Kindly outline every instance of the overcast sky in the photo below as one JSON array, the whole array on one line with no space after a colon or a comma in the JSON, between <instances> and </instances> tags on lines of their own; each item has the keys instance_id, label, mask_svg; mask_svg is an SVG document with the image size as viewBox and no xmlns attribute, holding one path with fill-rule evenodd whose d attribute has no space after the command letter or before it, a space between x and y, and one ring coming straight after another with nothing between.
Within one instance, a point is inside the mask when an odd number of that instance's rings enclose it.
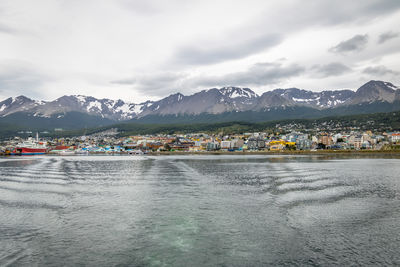
<instances>
[{"instance_id":1,"label":"overcast sky","mask_svg":"<svg viewBox=\"0 0 400 267\"><path fill-rule=\"evenodd\" d=\"M187 95L207 88L227 86L248 87L259 93L277 88L295 87L319 91L329 89L355 89L371 79L385 80L400 86L400 0L325 1L321 0L280 0L276 1L254 0L239 1L229 0L103 0L0 0L0 100L22 94L35 99L52 100L63 95L80 94L102 98L121 99L133 102L140 102L148 99L155 100L173 93L180 92Z\"/></svg>"}]
</instances>

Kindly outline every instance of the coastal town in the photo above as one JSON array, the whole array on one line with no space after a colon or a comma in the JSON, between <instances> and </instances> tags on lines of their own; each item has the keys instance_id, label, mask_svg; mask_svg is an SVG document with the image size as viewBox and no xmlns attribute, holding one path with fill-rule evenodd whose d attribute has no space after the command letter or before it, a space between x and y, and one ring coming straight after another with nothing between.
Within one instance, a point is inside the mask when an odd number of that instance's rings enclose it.
<instances>
[{"instance_id":1,"label":"coastal town","mask_svg":"<svg viewBox=\"0 0 400 267\"><path fill-rule=\"evenodd\" d=\"M29 136L28 138L15 137L2 140L0 144L0 150L2 155L23 155L46 154L69 155L115 153L138 154L172 152L186 152L190 153L215 152L258 152L319 151L364 151L395 150L400 148L400 132L390 132L374 133L370 131L355 131L334 133L326 132L319 132L312 134L295 131L284 133L275 133L257 132L237 134L218 134L196 133L178 134L136 135L124 137L120 137L115 129L106 131L87 136L83 136L67 138L42 138Z\"/></svg>"}]
</instances>

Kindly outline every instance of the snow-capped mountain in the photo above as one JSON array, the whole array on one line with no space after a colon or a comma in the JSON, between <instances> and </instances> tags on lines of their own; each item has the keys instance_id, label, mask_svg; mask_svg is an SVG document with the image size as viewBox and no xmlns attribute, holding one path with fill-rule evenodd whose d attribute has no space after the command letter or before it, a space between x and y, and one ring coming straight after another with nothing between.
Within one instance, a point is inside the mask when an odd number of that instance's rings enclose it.
<instances>
[{"instance_id":1,"label":"snow-capped mountain","mask_svg":"<svg viewBox=\"0 0 400 267\"><path fill-rule=\"evenodd\" d=\"M231 99L253 99L258 97L258 95L250 89L248 88L228 87L224 87L218 90L224 96Z\"/></svg>"},{"instance_id":2,"label":"snow-capped mountain","mask_svg":"<svg viewBox=\"0 0 400 267\"><path fill-rule=\"evenodd\" d=\"M317 108L330 108L338 106L345 104L354 96L355 92L351 90L341 90L329 91L315 92L294 88L288 89L277 89L273 91L275 93L283 97L288 100L292 100L294 105L302 105L309 106Z\"/></svg>"},{"instance_id":3,"label":"snow-capped mountain","mask_svg":"<svg viewBox=\"0 0 400 267\"><path fill-rule=\"evenodd\" d=\"M74 95L61 97L53 101L39 101L30 99L24 96L6 99L0 103L0 117L4 117L18 113L28 114L35 117L48 118L55 116L60 119L69 112L78 112L114 121L123 121L133 119L142 118L148 115L198 115L203 113L216 114L227 112L259 111L264 112L272 108L299 107L306 107L319 110L332 109L339 107L379 102L390 103L399 103L400 99L400 89L388 82L376 81L371 81L361 86L357 91L347 90L326 91L316 92L294 88L284 89L277 89L266 92L259 96L249 88L230 87L216 88L201 91L192 95L186 96L180 93L173 94L158 101L148 101L137 104L121 100L99 99L90 96Z\"/></svg>"},{"instance_id":4,"label":"snow-capped mountain","mask_svg":"<svg viewBox=\"0 0 400 267\"><path fill-rule=\"evenodd\" d=\"M0 103L0 115L3 116L18 112L22 112L29 111L37 107L45 104L47 102L33 100L24 96L20 96L16 97L11 97L1 102Z\"/></svg>"},{"instance_id":5,"label":"snow-capped mountain","mask_svg":"<svg viewBox=\"0 0 400 267\"><path fill-rule=\"evenodd\" d=\"M123 100L98 99L89 96L75 95L63 96L53 101L48 101L50 102L32 100L24 96L20 96L15 98L9 98L0 103L0 116L3 117L18 112L27 112L31 113L36 117L49 117L54 114L58 114L62 117L65 113L73 111L77 112L86 113L90 115L101 116L99 117L115 120L128 120L133 118L142 112L144 108L145 108L153 103L150 101L140 104L136 104L122 101Z\"/></svg>"},{"instance_id":6,"label":"snow-capped mountain","mask_svg":"<svg viewBox=\"0 0 400 267\"><path fill-rule=\"evenodd\" d=\"M179 93L171 95L165 98L155 102L150 106L144 109L140 116L144 116L152 114L162 115L173 114L193 114L210 113L215 114L232 111L243 111L252 109L258 98L257 94L248 88L228 87L224 87L220 89L215 88L202 91L189 96L185 96Z\"/></svg>"}]
</instances>

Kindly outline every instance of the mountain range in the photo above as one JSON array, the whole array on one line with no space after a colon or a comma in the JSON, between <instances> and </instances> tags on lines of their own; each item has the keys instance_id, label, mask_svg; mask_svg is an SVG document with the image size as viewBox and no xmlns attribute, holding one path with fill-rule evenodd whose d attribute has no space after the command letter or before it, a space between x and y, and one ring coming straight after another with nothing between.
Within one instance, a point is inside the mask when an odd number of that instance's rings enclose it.
<instances>
[{"instance_id":1,"label":"mountain range","mask_svg":"<svg viewBox=\"0 0 400 267\"><path fill-rule=\"evenodd\" d=\"M89 96L75 95L63 96L53 101L34 100L24 96L10 97L0 103L0 123L12 123L22 126L40 128L50 128L59 127L69 129L99 126L128 121L148 123L169 122L177 123L182 122L213 122L233 120L240 121L266 121L275 119L298 118L309 118L333 115L343 115L391 111L400 110L400 89L391 83L382 81L369 81L356 90L336 90L315 92L298 88L278 89L266 92L260 95L248 88L231 87L215 88L204 90L194 94L186 96L180 93L173 94L158 101L148 101L141 103L126 102L122 100L100 99Z\"/></svg>"}]
</instances>

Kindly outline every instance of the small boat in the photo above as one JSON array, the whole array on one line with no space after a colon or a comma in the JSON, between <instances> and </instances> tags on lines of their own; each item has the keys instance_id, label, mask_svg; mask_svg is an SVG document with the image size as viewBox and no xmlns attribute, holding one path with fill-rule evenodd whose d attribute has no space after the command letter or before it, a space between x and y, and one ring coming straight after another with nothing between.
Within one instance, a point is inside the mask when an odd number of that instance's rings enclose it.
<instances>
[{"instance_id":1,"label":"small boat","mask_svg":"<svg viewBox=\"0 0 400 267\"><path fill-rule=\"evenodd\" d=\"M130 150L129 149L128 154L133 155L142 155L145 153L143 151L139 150Z\"/></svg>"},{"instance_id":2,"label":"small boat","mask_svg":"<svg viewBox=\"0 0 400 267\"><path fill-rule=\"evenodd\" d=\"M51 150L47 153L51 154L62 155L73 155L76 153L72 150L64 149L65 150L61 150L53 149L55 150Z\"/></svg>"},{"instance_id":3,"label":"small boat","mask_svg":"<svg viewBox=\"0 0 400 267\"><path fill-rule=\"evenodd\" d=\"M75 151L71 150L62 150L57 154L64 156L71 155L75 155Z\"/></svg>"},{"instance_id":4,"label":"small boat","mask_svg":"<svg viewBox=\"0 0 400 267\"><path fill-rule=\"evenodd\" d=\"M78 155L88 155L89 153L89 151L88 150L78 149L80 150L75 150L75 152L74 153Z\"/></svg>"}]
</instances>

